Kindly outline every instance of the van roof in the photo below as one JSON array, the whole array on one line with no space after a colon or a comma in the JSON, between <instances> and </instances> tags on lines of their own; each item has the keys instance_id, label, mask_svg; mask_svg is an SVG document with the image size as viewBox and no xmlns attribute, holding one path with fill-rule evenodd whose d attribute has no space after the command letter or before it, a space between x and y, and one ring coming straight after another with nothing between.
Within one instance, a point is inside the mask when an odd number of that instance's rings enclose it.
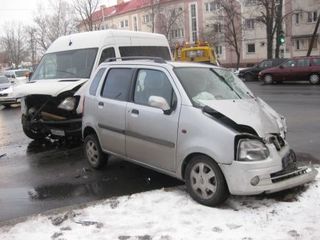
<instances>
[{"instance_id":1,"label":"van roof","mask_svg":"<svg viewBox=\"0 0 320 240\"><path fill-rule=\"evenodd\" d=\"M54 41L48 49L46 53L65 51L77 49L96 48L102 47L108 45L117 44L130 46L132 44L139 46L168 46L168 43L164 35L160 34L153 33L141 32L122 30L99 30L101 31L86 32L78 33L60 37ZM128 42L128 37L130 39Z\"/></svg>"}]
</instances>

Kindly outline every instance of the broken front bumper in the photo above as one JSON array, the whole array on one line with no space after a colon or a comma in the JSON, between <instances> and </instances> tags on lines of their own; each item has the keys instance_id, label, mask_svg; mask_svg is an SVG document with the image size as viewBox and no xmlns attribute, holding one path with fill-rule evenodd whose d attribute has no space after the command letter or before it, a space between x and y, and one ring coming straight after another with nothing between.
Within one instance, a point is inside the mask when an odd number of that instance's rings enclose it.
<instances>
[{"instance_id":1,"label":"broken front bumper","mask_svg":"<svg viewBox=\"0 0 320 240\"><path fill-rule=\"evenodd\" d=\"M235 161L230 165L221 165L221 168L224 174L231 194L238 195L254 195L264 193L271 193L280 191L302 185L311 181L314 180L318 172L312 165L308 166L302 166L291 169L287 169L283 164L283 160L287 157L290 152L289 146L287 144L282 150L278 151L274 148L271 148L271 153L269 158L263 161L251 162L243 162Z\"/></svg>"},{"instance_id":2,"label":"broken front bumper","mask_svg":"<svg viewBox=\"0 0 320 240\"><path fill-rule=\"evenodd\" d=\"M1 97L0 95L0 105L11 104L16 104L20 102L19 99L7 97Z\"/></svg>"}]
</instances>

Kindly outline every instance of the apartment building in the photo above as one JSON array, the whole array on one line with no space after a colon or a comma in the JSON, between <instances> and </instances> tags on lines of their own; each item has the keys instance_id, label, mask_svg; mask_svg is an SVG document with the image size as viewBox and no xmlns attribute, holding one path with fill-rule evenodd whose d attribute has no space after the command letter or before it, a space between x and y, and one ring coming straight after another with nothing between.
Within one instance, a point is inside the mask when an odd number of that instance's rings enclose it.
<instances>
[{"instance_id":1,"label":"apartment building","mask_svg":"<svg viewBox=\"0 0 320 240\"><path fill-rule=\"evenodd\" d=\"M177 43L189 42L191 43L197 40L204 40L208 41L214 45L220 61L224 66L233 67L236 65L237 59L234 49L227 41L223 29L227 21L226 17L221 11L221 6L218 0L133 0L125 2L122 0L118 0L117 5L110 7L101 6L93 15L95 30L111 29L123 29L136 31L157 32L166 35L172 47ZM282 57L290 57L306 55L309 44L316 22L317 18L320 13L320 0L283 0L283 16L285 16L282 28L286 34L285 43L280 49ZM257 18L263 9L258 3L258 0L228 0L235 2L240 15L239 24L235 27L241 30L237 33L241 35L239 42L240 58L241 66L249 66L267 58L267 42L265 25L257 21ZM318 37L314 44L312 55L320 55L320 38ZM80 30L84 30L84 28L80 26Z\"/></svg>"}]
</instances>

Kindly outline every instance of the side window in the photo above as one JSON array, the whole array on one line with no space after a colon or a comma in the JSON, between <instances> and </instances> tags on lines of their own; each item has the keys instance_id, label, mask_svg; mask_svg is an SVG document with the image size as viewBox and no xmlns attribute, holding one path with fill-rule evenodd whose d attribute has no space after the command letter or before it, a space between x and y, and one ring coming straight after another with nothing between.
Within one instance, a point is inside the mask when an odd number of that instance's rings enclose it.
<instances>
[{"instance_id":1,"label":"side window","mask_svg":"<svg viewBox=\"0 0 320 240\"><path fill-rule=\"evenodd\" d=\"M101 68L96 74L90 86L89 90L89 94L95 96L96 94L97 89L100 81L105 71L105 68Z\"/></svg>"},{"instance_id":2,"label":"side window","mask_svg":"<svg viewBox=\"0 0 320 240\"><path fill-rule=\"evenodd\" d=\"M122 46L124 47L119 47L120 54L123 58L124 57L143 56L160 57L164 59L165 60L171 60L170 53L168 47L162 46Z\"/></svg>"},{"instance_id":3,"label":"side window","mask_svg":"<svg viewBox=\"0 0 320 240\"><path fill-rule=\"evenodd\" d=\"M260 63L260 68L267 68L272 66L272 61L270 60L266 61L262 61L264 62Z\"/></svg>"},{"instance_id":4,"label":"side window","mask_svg":"<svg viewBox=\"0 0 320 240\"><path fill-rule=\"evenodd\" d=\"M296 60L290 60L286 62L282 65L285 67L295 67L296 66L295 61Z\"/></svg>"},{"instance_id":5,"label":"side window","mask_svg":"<svg viewBox=\"0 0 320 240\"><path fill-rule=\"evenodd\" d=\"M108 48L104 49L101 55L100 59L99 64L105 61L106 59L110 58L114 58L115 56L115 51L113 47Z\"/></svg>"},{"instance_id":6,"label":"side window","mask_svg":"<svg viewBox=\"0 0 320 240\"><path fill-rule=\"evenodd\" d=\"M310 66L310 59L299 59L297 62L297 66L300 67L305 67Z\"/></svg>"},{"instance_id":7,"label":"side window","mask_svg":"<svg viewBox=\"0 0 320 240\"><path fill-rule=\"evenodd\" d=\"M315 58L311 61L313 61L313 65L315 65L320 66L320 58Z\"/></svg>"},{"instance_id":8,"label":"side window","mask_svg":"<svg viewBox=\"0 0 320 240\"><path fill-rule=\"evenodd\" d=\"M138 73L135 87L134 96L134 102L138 104L145 105L149 106L149 96L160 96L167 100L168 104L172 107L176 101L176 97L170 82L166 75L162 71L142 69Z\"/></svg>"},{"instance_id":9,"label":"side window","mask_svg":"<svg viewBox=\"0 0 320 240\"><path fill-rule=\"evenodd\" d=\"M128 68L112 68L114 69L110 69L108 73L101 92L101 96L105 98L108 98L123 101L127 101L128 99L130 89L133 70Z\"/></svg>"}]
</instances>

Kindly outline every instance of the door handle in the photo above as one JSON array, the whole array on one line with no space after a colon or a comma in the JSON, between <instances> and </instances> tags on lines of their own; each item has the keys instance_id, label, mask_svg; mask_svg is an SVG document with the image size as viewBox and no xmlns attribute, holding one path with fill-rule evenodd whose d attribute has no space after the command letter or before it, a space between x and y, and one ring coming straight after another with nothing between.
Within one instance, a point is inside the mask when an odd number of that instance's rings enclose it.
<instances>
[{"instance_id":1,"label":"door handle","mask_svg":"<svg viewBox=\"0 0 320 240\"><path fill-rule=\"evenodd\" d=\"M98 105L99 107L103 107L104 105L104 103L103 102L99 102Z\"/></svg>"},{"instance_id":2,"label":"door handle","mask_svg":"<svg viewBox=\"0 0 320 240\"><path fill-rule=\"evenodd\" d=\"M131 112L132 114L139 115L139 110L136 109L132 109Z\"/></svg>"}]
</instances>

